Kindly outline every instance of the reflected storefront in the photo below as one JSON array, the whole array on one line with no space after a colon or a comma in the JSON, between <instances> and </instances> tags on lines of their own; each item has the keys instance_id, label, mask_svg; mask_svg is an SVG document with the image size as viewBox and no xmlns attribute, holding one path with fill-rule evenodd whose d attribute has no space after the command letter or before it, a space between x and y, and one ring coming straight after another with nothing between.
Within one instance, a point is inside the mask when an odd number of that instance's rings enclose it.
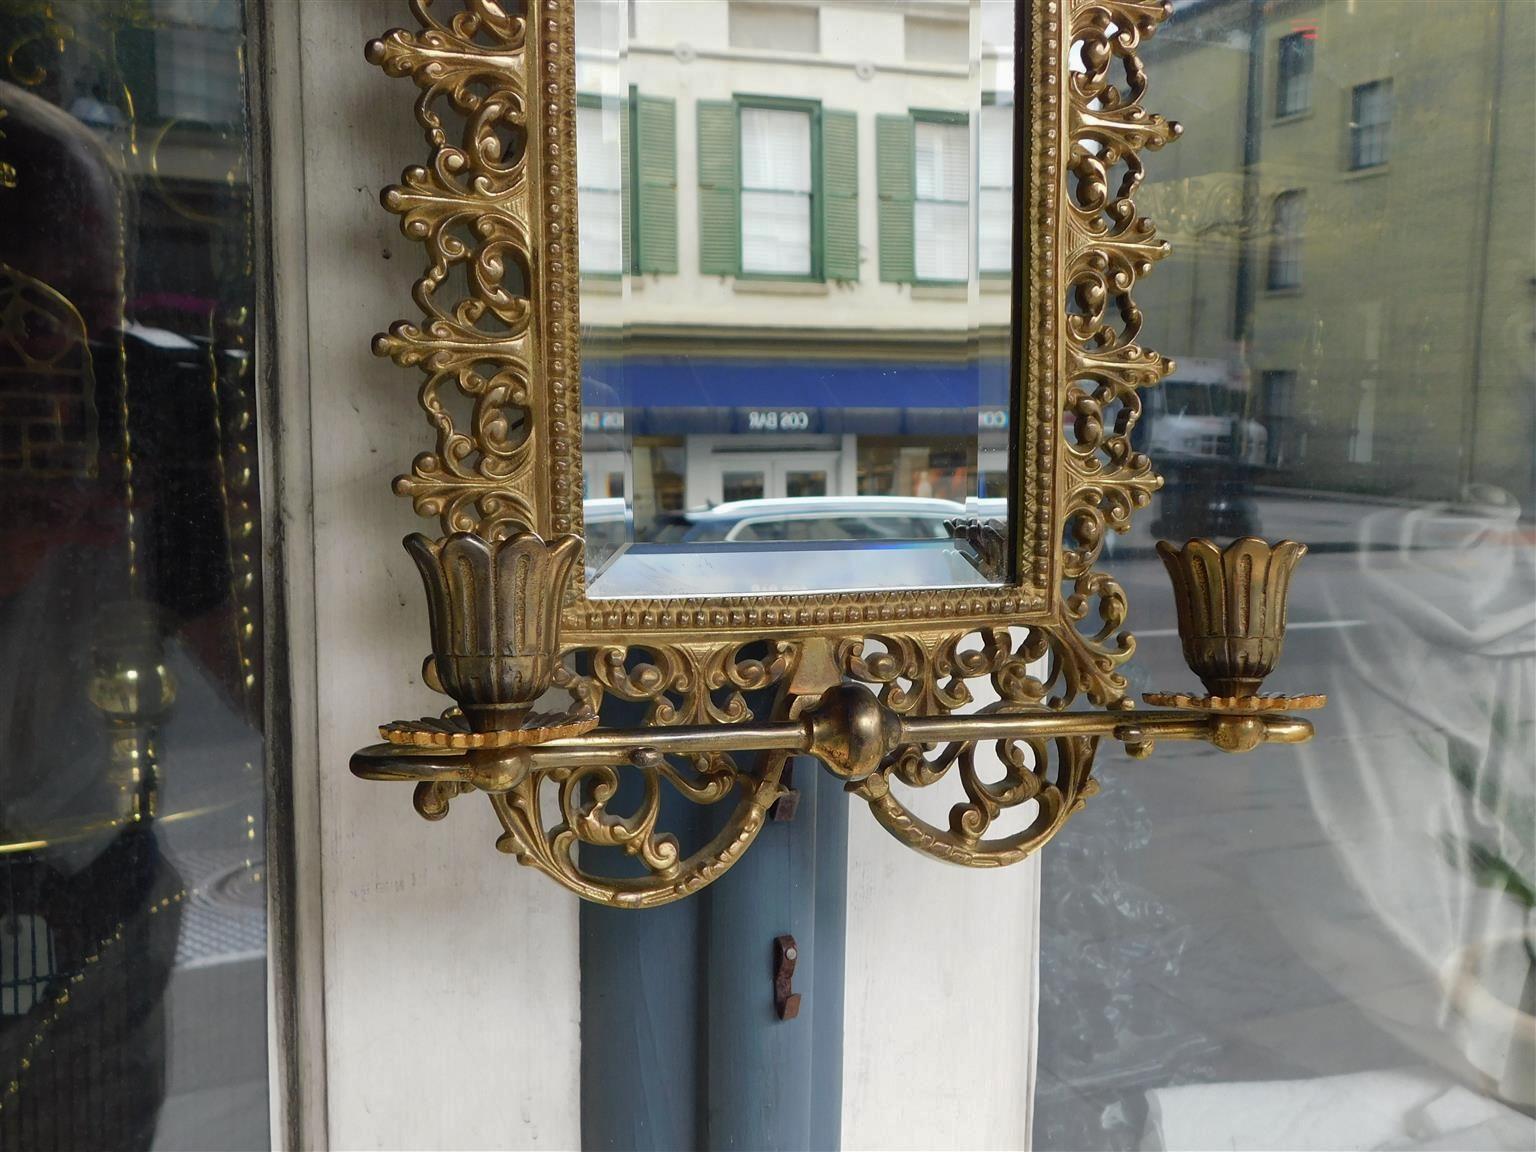
<instances>
[{"instance_id":1,"label":"reflected storefront","mask_svg":"<svg viewBox=\"0 0 1536 1152\"><path fill-rule=\"evenodd\" d=\"M979 365L982 407L975 398L978 371L966 365L790 360L710 360L698 355L650 360L607 361L585 357L583 424L588 499L626 495L624 461L629 451L652 453L652 472L636 485L636 494L651 493L655 513L738 499L852 495L935 497L963 503L973 497L1002 499L1007 493L1007 362L986 360ZM775 467L743 466L744 454L771 454ZM629 406L617 406L620 390L604 381L620 379ZM637 508L644 535L645 512Z\"/></svg>"}]
</instances>

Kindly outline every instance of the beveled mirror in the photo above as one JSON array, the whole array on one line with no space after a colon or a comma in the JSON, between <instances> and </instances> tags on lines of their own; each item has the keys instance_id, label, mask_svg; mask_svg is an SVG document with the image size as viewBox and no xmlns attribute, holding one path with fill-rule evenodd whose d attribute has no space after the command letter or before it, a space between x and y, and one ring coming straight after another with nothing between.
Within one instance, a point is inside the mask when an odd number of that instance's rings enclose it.
<instances>
[{"instance_id":1,"label":"beveled mirror","mask_svg":"<svg viewBox=\"0 0 1536 1152\"><path fill-rule=\"evenodd\" d=\"M630 5L578 0L575 13L586 571L590 599L984 587L1006 579L946 526L971 514L1008 522L1011 324L1016 256L1014 237L1015 16L1013 0L866 0L859 4ZM700 20L725 16L712 43Z\"/></svg>"},{"instance_id":2,"label":"beveled mirror","mask_svg":"<svg viewBox=\"0 0 1536 1152\"><path fill-rule=\"evenodd\" d=\"M1230 751L1307 738L1311 727L1278 711L1308 700L1256 695L1283 633L1285 588L1300 546L1169 549L1191 661L1211 692L1160 712L1134 712L1120 668L1133 652L1122 589L1094 567L1108 531L1124 529L1162 481L1132 440L1140 398L1171 366L1139 345L1135 285L1166 249L1135 205L1143 157L1178 131L1142 107L1147 82L1137 51L1168 8L1132 0L528 0L527 7L468 0L454 13L412 0L419 30L394 30L368 45L368 60L414 82L432 157L382 196L429 258L414 295L425 321L397 323L374 349L425 374L419 398L438 440L395 485L443 534L408 539L429 593L433 645L425 679L458 701L442 718L385 725L386 741L353 757L359 776L417 781L416 808L435 819L461 791L487 791L504 831L497 845L587 898L636 907L677 899L718 877L754 840L796 753L816 755L905 844L940 859L981 866L1011 863L1046 842L1090 791L1095 746L1105 736L1144 756L1155 738L1208 740ZM724 813L695 844L660 828L663 789ZM946 818L924 819L902 795L949 779L959 790Z\"/></svg>"}]
</instances>

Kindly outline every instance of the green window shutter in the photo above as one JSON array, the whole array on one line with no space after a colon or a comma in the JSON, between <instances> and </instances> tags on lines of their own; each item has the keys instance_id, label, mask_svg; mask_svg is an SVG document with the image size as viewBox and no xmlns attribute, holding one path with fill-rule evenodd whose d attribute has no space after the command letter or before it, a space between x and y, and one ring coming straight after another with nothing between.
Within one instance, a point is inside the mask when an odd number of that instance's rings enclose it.
<instances>
[{"instance_id":1,"label":"green window shutter","mask_svg":"<svg viewBox=\"0 0 1536 1152\"><path fill-rule=\"evenodd\" d=\"M740 211L737 113L733 102L699 101L697 106L698 126L699 237L700 273L735 276L740 266Z\"/></svg>"},{"instance_id":2,"label":"green window shutter","mask_svg":"<svg viewBox=\"0 0 1536 1152\"><path fill-rule=\"evenodd\" d=\"M905 115L879 115L877 119L877 192L879 200L879 275L883 282L912 282L915 278L914 243L914 212L915 180L914 164L915 134L913 118Z\"/></svg>"},{"instance_id":3,"label":"green window shutter","mask_svg":"<svg viewBox=\"0 0 1536 1152\"><path fill-rule=\"evenodd\" d=\"M829 280L855 281L859 279L857 118L854 112L822 111L823 276Z\"/></svg>"},{"instance_id":4,"label":"green window shutter","mask_svg":"<svg viewBox=\"0 0 1536 1152\"><path fill-rule=\"evenodd\" d=\"M635 106L635 165L638 170L636 185L635 270L640 273L677 273L676 102L669 98L639 96Z\"/></svg>"},{"instance_id":5,"label":"green window shutter","mask_svg":"<svg viewBox=\"0 0 1536 1152\"><path fill-rule=\"evenodd\" d=\"M638 271L637 253L637 241L634 234L632 216L632 202L635 198L632 155L635 134L631 125L636 113L637 96L632 85L619 119L621 166L621 250L627 271L632 272Z\"/></svg>"}]
</instances>

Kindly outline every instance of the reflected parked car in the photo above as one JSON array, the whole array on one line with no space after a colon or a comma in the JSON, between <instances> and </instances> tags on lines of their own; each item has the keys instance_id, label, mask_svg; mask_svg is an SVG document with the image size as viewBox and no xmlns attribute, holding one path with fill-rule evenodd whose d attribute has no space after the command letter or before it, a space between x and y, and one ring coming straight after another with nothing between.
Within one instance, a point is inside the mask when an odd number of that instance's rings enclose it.
<instances>
[{"instance_id":1,"label":"reflected parked car","mask_svg":"<svg viewBox=\"0 0 1536 1152\"><path fill-rule=\"evenodd\" d=\"M724 503L711 508L664 514L647 538L649 543L664 544L721 542L838 541L884 541L944 539L950 536L944 522L965 515L964 505L944 499L872 496L751 499Z\"/></svg>"}]
</instances>

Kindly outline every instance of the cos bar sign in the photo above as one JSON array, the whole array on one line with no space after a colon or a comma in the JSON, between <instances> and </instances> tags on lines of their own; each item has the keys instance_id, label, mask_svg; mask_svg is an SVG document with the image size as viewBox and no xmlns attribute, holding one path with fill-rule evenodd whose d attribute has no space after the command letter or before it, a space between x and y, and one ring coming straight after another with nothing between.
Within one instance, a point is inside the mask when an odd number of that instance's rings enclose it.
<instances>
[{"instance_id":1,"label":"cos bar sign","mask_svg":"<svg viewBox=\"0 0 1536 1152\"><path fill-rule=\"evenodd\" d=\"M786 409L771 410L747 409L746 414L748 431L761 432L798 432L810 430L814 422L812 413L802 409ZM1007 408L981 408L976 415L979 430L1007 430L1009 414Z\"/></svg>"},{"instance_id":2,"label":"cos bar sign","mask_svg":"<svg viewBox=\"0 0 1536 1152\"><path fill-rule=\"evenodd\" d=\"M811 422L810 412L803 410L753 410L747 412L748 431L804 431L810 428Z\"/></svg>"}]
</instances>

